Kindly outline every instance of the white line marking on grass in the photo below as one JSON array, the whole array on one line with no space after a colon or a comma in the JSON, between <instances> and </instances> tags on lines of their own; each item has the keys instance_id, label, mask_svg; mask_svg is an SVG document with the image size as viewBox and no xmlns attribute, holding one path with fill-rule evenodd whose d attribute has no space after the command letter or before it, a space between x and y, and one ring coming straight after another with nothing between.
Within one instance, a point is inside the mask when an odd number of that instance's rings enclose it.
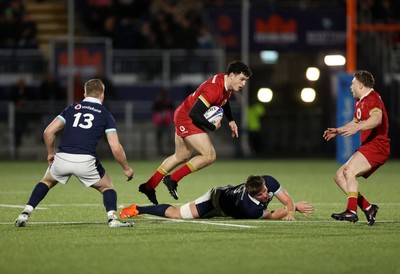
<instances>
[{"instance_id":1,"label":"white line marking on grass","mask_svg":"<svg viewBox=\"0 0 400 274\"><path fill-rule=\"evenodd\" d=\"M59 224L64 225L83 224L89 224L87 225L94 224L108 224L105 222L30 222L29 220L28 225L61 225ZM15 223L13 222L0 222L0 225L12 225Z\"/></svg>"},{"instance_id":2,"label":"white line marking on grass","mask_svg":"<svg viewBox=\"0 0 400 274\"><path fill-rule=\"evenodd\" d=\"M25 208L25 205L18 205L4 204L0 204L0 207L16 208ZM48 208L41 207L36 207L35 209L43 210Z\"/></svg>"},{"instance_id":3,"label":"white line marking on grass","mask_svg":"<svg viewBox=\"0 0 400 274\"><path fill-rule=\"evenodd\" d=\"M144 217L147 219L155 219L173 222L193 223L199 223L208 225L225 226L233 227L246 228L256 228L257 226L244 225L234 224L215 222L204 221L196 220L191 220L177 219L173 219L158 217Z\"/></svg>"}]
</instances>

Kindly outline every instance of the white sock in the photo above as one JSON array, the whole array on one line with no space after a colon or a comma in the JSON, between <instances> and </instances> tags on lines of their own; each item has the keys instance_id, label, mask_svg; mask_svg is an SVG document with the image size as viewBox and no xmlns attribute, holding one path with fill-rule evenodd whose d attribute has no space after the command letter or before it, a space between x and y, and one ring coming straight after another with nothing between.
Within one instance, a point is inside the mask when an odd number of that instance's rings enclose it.
<instances>
[{"instance_id":1,"label":"white sock","mask_svg":"<svg viewBox=\"0 0 400 274\"><path fill-rule=\"evenodd\" d=\"M118 219L117 214L116 216L116 211L108 211L107 214L108 220L114 220Z\"/></svg>"},{"instance_id":2,"label":"white sock","mask_svg":"<svg viewBox=\"0 0 400 274\"><path fill-rule=\"evenodd\" d=\"M28 213L30 216L31 214L34 209L32 206L28 205L26 205L23 211L24 212Z\"/></svg>"}]
</instances>

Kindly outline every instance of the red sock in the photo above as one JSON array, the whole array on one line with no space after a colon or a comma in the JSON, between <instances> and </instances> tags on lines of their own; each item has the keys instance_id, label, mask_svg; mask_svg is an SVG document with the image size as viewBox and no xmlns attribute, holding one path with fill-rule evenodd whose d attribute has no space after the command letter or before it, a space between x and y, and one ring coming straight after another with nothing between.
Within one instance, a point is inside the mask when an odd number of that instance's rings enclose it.
<instances>
[{"instance_id":1,"label":"red sock","mask_svg":"<svg viewBox=\"0 0 400 274\"><path fill-rule=\"evenodd\" d=\"M350 192L346 195L348 195L348 199L347 208L345 209L350 210L356 212L357 212L357 199L358 193L356 192Z\"/></svg>"},{"instance_id":2,"label":"red sock","mask_svg":"<svg viewBox=\"0 0 400 274\"><path fill-rule=\"evenodd\" d=\"M192 165L190 161L184 165L171 174L171 179L175 181L176 182L180 181L183 177L189 174L197 171L197 169Z\"/></svg>"},{"instance_id":3,"label":"red sock","mask_svg":"<svg viewBox=\"0 0 400 274\"><path fill-rule=\"evenodd\" d=\"M358 193L357 203L358 205L363 211L367 209L371 204L367 201L363 195L360 194L362 193Z\"/></svg>"},{"instance_id":4,"label":"red sock","mask_svg":"<svg viewBox=\"0 0 400 274\"><path fill-rule=\"evenodd\" d=\"M156 171L148 180L146 183L146 188L150 190L151 189L155 189L163 178L168 172L167 172L160 166Z\"/></svg>"}]
</instances>

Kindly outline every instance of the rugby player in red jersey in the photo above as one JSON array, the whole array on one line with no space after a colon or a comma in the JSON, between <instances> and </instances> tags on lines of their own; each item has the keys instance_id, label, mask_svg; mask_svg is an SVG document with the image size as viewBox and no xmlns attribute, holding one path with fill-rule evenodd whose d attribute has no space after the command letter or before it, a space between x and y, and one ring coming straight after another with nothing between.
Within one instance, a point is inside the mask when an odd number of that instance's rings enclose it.
<instances>
[{"instance_id":1,"label":"rugby player in red jersey","mask_svg":"<svg viewBox=\"0 0 400 274\"><path fill-rule=\"evenodd\" d=\"M324 132L323 136L327 142L339 134L346 137L353 135L359 131L361 135L361 145L347 162L338 169L334 178L337 185L347 194L348 198L347 208L344 212L331 214L331 217L337 220L343 220L353 222L358 222L357 209L357 205L363 210L370 226L374 224L376 215L378 210L378 206L374 204L370 204L364 196L359 191L359 186L357 178L361 176L367 178L388 160L390 153L390 140L388 137L388 132L389 128L388 117L385 106L379 94L373 88L375 81L373 75L367 71L356 71L350 88L355 99L355 104L354 117L352 121L341 127L337 128L329 128Z\"/></svg>"},{"instance_id":2,"label":"rugby player in red jersey","mask_svg":"<svg viewBox=\"0 0 400 274\"><path fill-rule=\"evenodd\" d=\"M225 117L228 119L233 138L238 137L238 127L233 117L229 102L231 95L235 92L239 92L245 85L251 74L249 67L244 63L240 61L233 61L228 64L226 73L217 74L204 82L190 95L177 108L174 113L175 135L175 153L165 159L150 178L144 183L139 186L139 192L144 193L153 204L158 204L155 192L155 189L162 180L167 187L171 195L174 199L178 199L177 186L178 182L185 176L212 164L216 159L216 152L209 136L206 130L214 131L221 126L220 122L215 124L210 123L203 115L211 106L219 106L223 108ZM169 175L168 174L182 163L183 165ZM192 152L197 152L196 156L192 157Z\"/></svg>"}]
</instances>

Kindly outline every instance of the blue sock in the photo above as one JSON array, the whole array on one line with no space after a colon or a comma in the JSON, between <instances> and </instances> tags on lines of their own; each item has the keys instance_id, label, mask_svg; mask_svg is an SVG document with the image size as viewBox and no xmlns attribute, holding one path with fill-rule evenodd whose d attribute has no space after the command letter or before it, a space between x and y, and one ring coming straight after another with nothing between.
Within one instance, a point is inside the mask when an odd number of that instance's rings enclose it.
<instances>
[{"instance_id":1,"label":"blue sock","mask_svg":"<svg viewBox=\"0 0 400 274\"><path fill-rule=\"evenodd\" d=\"M139 214L147 214L154 215L158 216L165 217L165 211L168 210L166 209L172 205L168 204L159 204L159 205L141 206L137 206L137 210L139 211Z\"/></svg>"},{"instance_id":2,"label":"blue sock","mask_svg":"<svg viewBox=\"0 0 400 274\"><path fill-rule=\"evenodd\" d=\"M110 189L103 192L103 203L106 210L106 212L112 211L116 211L117 207L117 194L115 190L114 189Z\"/></svg>"},{"instance_id":3,"label":"blue sock","mask_svg":"<svg viewBox=\"0 0 400 274\"><path fill-rule=\"evenodd\" d=\"M49 190L49 187L45 184L41 182L39 182L35 187L32 192L28 202L27 205L31 205L34 209L47 194Z\"/></svg>"}]
</instances>

